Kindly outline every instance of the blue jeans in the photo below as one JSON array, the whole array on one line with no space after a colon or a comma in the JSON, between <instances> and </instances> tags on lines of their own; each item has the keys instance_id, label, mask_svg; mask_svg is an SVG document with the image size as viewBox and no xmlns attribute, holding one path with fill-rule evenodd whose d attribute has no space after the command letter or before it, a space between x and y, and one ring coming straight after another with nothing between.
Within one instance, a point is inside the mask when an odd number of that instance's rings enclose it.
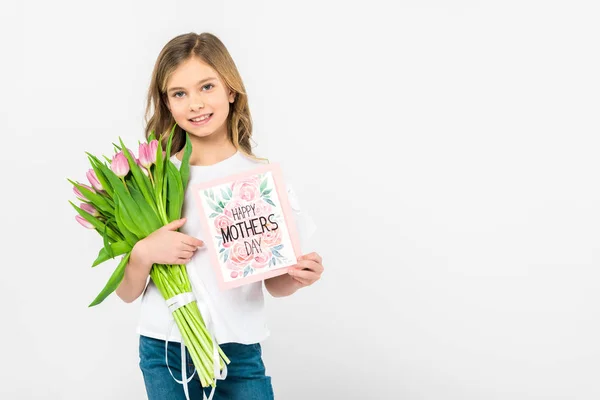
<instances>
[{"instance_id":1,"label":"blue jeans","mask_svg":"<svg viewBox=\"0 0 600 400\"><path fill-rule=\"evenodd\" d=\"M231 361L227 366L228 370L226 380L217 380L213 400L270 400L274 399L270 376L265 376L265 367L262 360L262 350L259 343L247 345L236 343L224 343L219 346ZM185 400L185 396L183 386L175 381L169 372L165 360L165 341L148 337L141 335L139 344L140 368L142 372L149 400ZM169 342L168 351L169 366L174 377L181 381L181 353L180 344L176 342ZM190 400L202 399L202 388L197 373L188 384ZM195 370L189 353L186 347L187 375L188 379ZM208 398L212 387L203 388Z\"/></svg>"}]
</instances>

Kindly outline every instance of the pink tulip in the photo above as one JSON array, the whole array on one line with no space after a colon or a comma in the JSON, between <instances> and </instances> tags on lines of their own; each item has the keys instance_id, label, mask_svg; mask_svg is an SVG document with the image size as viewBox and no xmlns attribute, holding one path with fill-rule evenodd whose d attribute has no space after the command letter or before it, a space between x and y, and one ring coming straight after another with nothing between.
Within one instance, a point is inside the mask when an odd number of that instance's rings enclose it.
<instances>
[{"instance_id":1,"label":"pink tulip","mask_svg":"<svg viewBox=\"0 0 600 400\"><path fill-rule=\"evenodd\" d=\"M100 182L97 177L96 173L93 169L89 169L86 175L87 178L90 183L95 189L99 191L103 190L103 188Z\"/></svg>"},{"instance_id":2,"label":"pink tulip","mask_svg":"<svg viewBox=\"0 0 600 400\"><path fill-rule=\"evenodd\" d=\"M127 150L132 158L136 163L139 166L141 166L140 159L137 157L135 155L131 150L127 148Z\"/></svg>"},{"instance_id":3,"label":"pink tulip","mask_svg":"<svg viewBox=\"0 0 600 400\"><path fill-rule=\"evenodd\" d=\"M96 208L91 205L92 204L85 203L81 203L80 208L88 213L93 216L98 216L100 215Z\"/></svg>"},{"instance_id":4,"label":"pink tulip","mask_svg":"<svg viewBox=\"0 0 600 400\"><path fill-rule=\"evenodd\" d=\"M140 161L140 159L136 159L136 162L138 166L139 166L141 171L147 176L149 176L149 174L148 170L144 167Z\"/></svg>"},{"instance_id":5,"label":"pink tulip","mask_svg":"<svg viewBox=\"0 0 600 400\"><path fill-rule=\"evenodd\" d=\"M75 185L73 188L73 190L76 196L82 199L87 200L87 199ZM79 185L81 186L91 191L91 192L95 193L95 191L92 187L82 184Z\"/></svg>"},{"instance_id":6,"label":"pink tulip","mask_svg":"<svg viewBox=\"0 0 600 400\"><path fill-rule=\"evenodd\" d=\"M122 178L126 176L130 170L126 156L122 152L118 152L113 158L110 167L113 172L118 176Z\"/></svg>"},{"instance_id":7,"label":"pink tulip","mask_svg":"<svg viewBox=\"0 0 600 400\"><path fill-rule=\"evenodd\" d=\"M146 168L149 168L152 164L149 145L146 143L141 143L140 142L138 154L139 152L139 159L140 165L141 165Z\"/></svg>"},{"instance_id":8,"label":"pink tulip","mask_svg":"<svg viewBox=\"0 0 600 400\"><path fill-rule=\"evenodd\" d=\"M149 143L149 147L150 161L153 163L155 163L157 154L158 142L157 140L153 140Z\"/></svg>"},{"instance_id":9,"label":"pink tulip","mask_svg":"<svg viewBox=\"0 0 600 400\"><path fill-rule=\"evenodd\" d=\"M79 215L76 215L75 218L80 224L86 228L90 229L94 229L94 226L89 222L85 219Z\"/></svg>"}]
</instances>

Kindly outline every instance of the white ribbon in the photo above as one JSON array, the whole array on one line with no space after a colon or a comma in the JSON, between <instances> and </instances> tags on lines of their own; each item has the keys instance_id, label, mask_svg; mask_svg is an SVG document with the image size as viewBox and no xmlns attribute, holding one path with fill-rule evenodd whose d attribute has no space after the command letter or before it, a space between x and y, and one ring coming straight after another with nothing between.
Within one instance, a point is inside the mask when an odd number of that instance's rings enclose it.
<instances>
[{"instance_id":1,"label":"white ribbon","mask_svg":"<svg viewBox=\"0 0 600 400\"><path fill-rule=\"evenodd\" d=\"M168 341L176 322L174 318L170 325L165 342L165 356L167 367L171 375L176 382L183 385L186 400L190 400L189 395L188 383L192 380L197 371L194 368L194 373L187 379L187 369L185 353L185 346L182 336L181 341L181 367L182 379L181 381L175 378L168 364ZM220 370L220 356L218 352L217 344L212 327L210 314L207 307L205 312L201 314L205 322L206 327L211 338L213 345L214 374L216 380L224 380L227 375L227 366L225 362L222 374ZM166 301L170 312L174 313L177 309L197 300L192 292L186 292L172 297ZM212 400L216 386L212 387L210 395L207 399L202 387L203 400L207 400ZM204 288L202 288L203 296L205 293ZM198 307L200 311L199 303Z\"/></svg>"}]
</instances>

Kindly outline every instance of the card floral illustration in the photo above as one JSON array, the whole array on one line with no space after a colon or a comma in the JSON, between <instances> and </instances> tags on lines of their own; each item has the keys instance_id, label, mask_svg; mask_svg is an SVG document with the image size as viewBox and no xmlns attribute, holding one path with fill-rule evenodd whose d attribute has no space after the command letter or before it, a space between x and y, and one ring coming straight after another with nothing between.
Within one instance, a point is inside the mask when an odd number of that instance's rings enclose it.
<instances>
[{"instance_id":1,"label":"card floral illustration","mask_svg":"<svg viewBox=\"0 0 600 400\"><path fill-rule=\"evenodd\" d=\"M194 194L206 234L211 236L205 240L211 253L211 260L222 288L231 288L286 273L289 266L296 264L299 249L296 231L282 177L280 167L276 164L269 164L244 173L193 186Z\"/></svg>"}]
</instances>

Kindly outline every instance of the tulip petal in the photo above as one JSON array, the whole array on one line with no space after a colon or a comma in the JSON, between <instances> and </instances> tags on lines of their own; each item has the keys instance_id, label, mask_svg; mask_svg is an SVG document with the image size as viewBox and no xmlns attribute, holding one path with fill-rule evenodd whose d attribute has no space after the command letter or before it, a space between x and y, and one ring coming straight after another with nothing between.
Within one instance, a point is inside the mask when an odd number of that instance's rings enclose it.
<instances>
[{"instance_id":1,"label":"tulip petal","mask_svg":"<svg viewBox=\"0 0 600 400\"><path fill-rule=\"evenodd\" d=\"M81 225L88 229L94 229L94 226L89 222L85 219L79 215L76 215L75 218Z\"/></svg>"},{"instance_id":2,"label":"tulip petal","mask_svg":"<svg viewBox=\"0 0 600 400\"><path fill-rule=\"evenodd\" d=\"M89 169L87 173L86 172L86 176L93 188L99 191L103 190L103 188L94 170L95 169Z\"/></svg>"}]
</instances>

